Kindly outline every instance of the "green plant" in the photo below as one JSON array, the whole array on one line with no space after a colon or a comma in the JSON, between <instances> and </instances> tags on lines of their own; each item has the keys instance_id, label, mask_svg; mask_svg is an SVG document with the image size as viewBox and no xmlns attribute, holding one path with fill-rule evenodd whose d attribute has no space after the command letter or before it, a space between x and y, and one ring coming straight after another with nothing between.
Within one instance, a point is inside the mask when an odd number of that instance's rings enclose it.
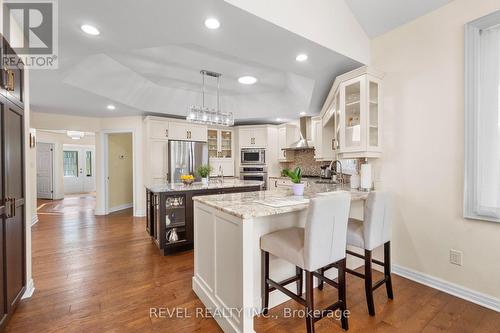
<instances>
[{"instance_id":1,"label":"green plant","mask_svg":"<svg viewBox=\"0 0 500 333\"><path fill-rule=\"evenodd\" d=\"M288 169L283 169L282 171L282 175L290 178L293 183L297 184L301 183L302 174L301 172L301 168L299 167L297 167L292 171Z\"/></svg>"},{"instance_id":2,"label":"green plant","mask_svg":"<svg viewBox=\"0 0 500 333\"><path fill-rule=\"evenodd\" d=\"M211 171L213 170L212 166L208 165L201 165L197 168L196 172L201 178L205 178L209 176Z\"/></svg>"}]
</instances>

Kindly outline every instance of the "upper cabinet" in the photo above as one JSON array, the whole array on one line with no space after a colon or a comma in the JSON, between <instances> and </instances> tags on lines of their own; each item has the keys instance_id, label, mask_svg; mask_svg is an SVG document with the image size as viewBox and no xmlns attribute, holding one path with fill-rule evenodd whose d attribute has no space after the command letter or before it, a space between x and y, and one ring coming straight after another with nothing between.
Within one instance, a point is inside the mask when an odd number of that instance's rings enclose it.
<instances>
[{"instance_id":1,"label":"upper cabinet","mask_svg":"<svg viewBox=\"0 0 500 333\"><path fill-rule=\"evenodd\" d=\"M207 126L198 124L184 122L169 122L169 140L179 140L194 141L207 142Z\"/></svg>"},{"instance_id":2,"label":"upper cabinet","mask_svg":"<svg viewBox=\"0 0 500 333\"><path fill-rule=\"evenodd\" d=\"M322 151L317 153L317 159L346 158L375 158L381 156L381 140L382 80L382 75L367 67L360 68L337 77L321 113L322 128L321 139Z\"/></svg>"},{"instance_id":3,"label":"upper cabinet","mask_svg":"<svg viewBox=\"0 0 500 333\"><path fill-rule=\"evenodd\" d=\"M169 138L169 123L168 121L160 120L148 120L147 122L149 137L153 139L160 140L168 140Z\"/></svg>"},{"instance_id":4,"label":"upper cabinet","mask_svg":"<svg viewBox=\"0 0 500 333\"><path fill-rule=\"evenodd\" d=\"M264 148L268 146L267 139L267 129L266 125L261 127L239 127L239 144L241 148Z\"/></svg>"},{"instance_id":5,"label":"upper cabinet","mask_svg":"<svg viewBox=\"0 0 500 333\"><path fill-rule=\"evenodd\" d=\"M0 64L1 68L0 83L0 93L6 97L12 102L16 104L20 107L24 107L24 67L22 62L10 46L3 36L0 35L2 39L0 49ZM8 62L16 65L6 67L5 64ZM8 57L13 61L6 61L6 57Z\"/></svg>"},{"instance_id":6,"label":"upper cabinet","mask_svg":"<svg viewBox=\"0 0 500 333\"><path fill-rule=\"evenodd\" d=\"M226 129L211 129L209 128L207 132L208 140L209 162L212 167L211 176L216 176L221 168L224 176L234 176L234 134L232 130Z\"/></svg>"},{"instance_id":7,"label":"upper cabinet","mask_svg":"<svg viewBox=\"0 0 500 333\"><path fill-rule=\"evenodd\" d=\"M293 143L300 139L299 131L297 127L291 124L285 124L278 126L278 161L283 162L294 161L294 150L283 150L288 147Z\"/></svg>"}]
</instances>

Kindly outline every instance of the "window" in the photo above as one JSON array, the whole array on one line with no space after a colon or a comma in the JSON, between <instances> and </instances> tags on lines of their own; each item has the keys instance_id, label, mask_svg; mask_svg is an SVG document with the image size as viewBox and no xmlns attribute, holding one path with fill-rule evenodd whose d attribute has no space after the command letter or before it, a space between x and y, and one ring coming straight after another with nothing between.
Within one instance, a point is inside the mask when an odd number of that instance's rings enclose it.
<instances>
[{"instance_id":1,"label":"window","mask_svg":"<svg viewBox=\"0 0 500 333\"><path fill-rule=\"evenodd\" d=\"M63 154L63 160L64 176L67 177L78 177L78 151L64 151Z\"/></svg>"},{"instance_id":2,"label":"window","mask_svg":"<svg viewBox=\"0 0 500 333\"><path fill-rule=\"evenodd\" d=\"M86 176L88 177L92 177L92 152L90 151L86 151Z\"/></svg>"},{"instance_id":3,"label":"window","mask_svg":"<svg viewBox=\"0 0 500 333\"><path fill-rule=\"evenodd\" d=\"M500 222L500 11L491 14L466 24L466 36L465 99L465 128L466 132L465 165L464 216L468 218L479 219Z\"/></svg>"}]
</instances>

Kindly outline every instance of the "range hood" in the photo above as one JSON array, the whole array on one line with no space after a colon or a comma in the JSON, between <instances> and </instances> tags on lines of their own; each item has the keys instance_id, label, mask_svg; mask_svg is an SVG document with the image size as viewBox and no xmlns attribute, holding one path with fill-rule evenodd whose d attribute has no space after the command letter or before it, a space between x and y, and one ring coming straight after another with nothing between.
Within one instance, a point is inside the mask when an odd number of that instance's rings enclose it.
<instances>
[{"instance_id":1,"label":"range hood","mask_svg":"<svg viewBox=\"0 0 500 333\"><path fill-rule=\"evenodd\" d=\"M292 144L288 147L283 150L295 150L314 149L314 144L311 138L312 127L311 121L311 117L303 117L299 119L300 127L300 139Z\"/></svg>"}]
</instances>

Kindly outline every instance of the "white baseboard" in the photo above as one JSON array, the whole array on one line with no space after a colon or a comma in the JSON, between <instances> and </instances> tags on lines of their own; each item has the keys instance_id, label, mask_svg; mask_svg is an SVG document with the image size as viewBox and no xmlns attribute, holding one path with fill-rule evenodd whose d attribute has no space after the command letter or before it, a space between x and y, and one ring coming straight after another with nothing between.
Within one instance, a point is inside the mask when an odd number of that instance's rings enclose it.
<instances>
[{"instance_id":1,"label":"white baseboard","mask_svg":"<svg viewBox=\"0 0 500 333\"><path fill-rule=\"evenodd\" d=\"M133 207L133 203L128 203L126 204L125 204L109 208L108 211L108 213L111 213L119 211L126 209L131 208Z\"/></svg>"},{"instance_id":2,"label":"white baseboard","mask_svg":"<svg viewBox=\"0 0 500 333\"><path fill-rule=\"evenodd\" d=\"M500 313L500 299L464 287L444 280L442 279L425 274L405 267L393 264L391 268L393 273L430 287L444 292L482 306L491 309Z\"/></svg>"},{"instance_id":3,"label":"white baseboard","mask_svg":"<svg viewBox=\"0 0 500 333\"><path fill-rule=\"evenodd\" d=\"M106 213L104 209L95 209L94 211L94 215L103 216L101 215L106 215Z\"/></svg>"},{"instance_id":4,"label":"white baseboard","mask_svg":"<svg viewBox=\"0 0 500 333\"><path fill-rule=\"evenodd\" d=\"M39 220L38 216L39 215L35 214L32 216L31 225L31 226L35 225Z\"/></svg>"},{"instance_id":5,"label":"white baseboard","mask_svg":"<svg viewBox=\"0 0 500 333\"><path fill-rule=\"evenodd\" d=\"M35 290L35 288L33 279L30 279L27 284L26 289L21 299L31 298Z\"/></svg>"},{"instance_id":6,"label":"white baseboard","mask_svg":"<svg viewBox=\"0 0 500 333\"><path fill-rule=\"evenodd\" d=\"M134 215L134 217L145 217L146 215L144 210L135 210Z\"/></svg>"}]
</instances>

